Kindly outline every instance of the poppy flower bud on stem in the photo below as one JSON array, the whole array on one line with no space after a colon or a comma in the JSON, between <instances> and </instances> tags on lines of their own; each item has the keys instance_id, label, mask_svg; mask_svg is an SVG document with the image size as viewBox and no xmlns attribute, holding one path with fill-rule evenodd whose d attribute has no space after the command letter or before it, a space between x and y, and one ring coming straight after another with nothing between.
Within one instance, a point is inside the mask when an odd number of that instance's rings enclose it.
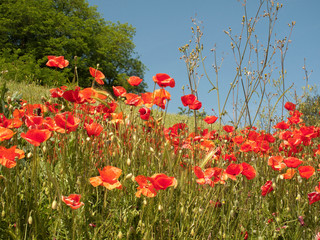
<instances>
[{"instance_id":1,"label":"poppy flower bud on stem","mask_svg":"<svg viewBox=\"0 0 320 240\"><path fill-rule=\"evenodd\" d=\"M31 214L28 219L28 223L31 225L33 220Z\"/></svg>"},{"instance_id":2,"label":"poppy flower bud on stem","mask_svg":"<svg viewBox=\"0 0 320 240\"><path fill-rule=\"evenodd\" d=\"M300 201L301 199L301 195L299 193L296 198L297 201Z\"/></svg>"},{"instance_id":3,"label":"poppy flower bud on stem","mask_svg":"<svg viewBox=\"0 0 320 240\"><path fill-rule=\"evenodd\" d=\"M57 201L55 199L52 203L52 209L56 209L57 207Z\"/></svg>"},{"instance_id":4,"label":"poppy flower bud on stem","mask_svg":"<svg viewBox=\"0 0 320 240\"><path fill-rule=\"evenodd\" d=\"M127 179L132 178L133 174L132 173L128 173L130 174L126 175L125 179Z\"/></svg>"},{"instance_id":5,"label":"poppy flower bud on stem","mask_svg":"<svg viewBox=\"0 0 320 240\"><path fill-rule=\"evenodd\" d=\"M127 160L127 165L130 166L131 165L131 161L129 157Z\"/></svg>"}]
</instances>

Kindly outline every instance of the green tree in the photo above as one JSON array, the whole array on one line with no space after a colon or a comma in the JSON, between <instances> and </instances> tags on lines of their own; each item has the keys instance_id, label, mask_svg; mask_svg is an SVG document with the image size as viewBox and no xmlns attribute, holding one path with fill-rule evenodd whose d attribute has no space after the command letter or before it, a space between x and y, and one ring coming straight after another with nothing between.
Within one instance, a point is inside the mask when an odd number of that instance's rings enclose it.
<instances>
[{"instance_id":1,"label":"green tree","mask_svg":"<svg viewBox=\"0 0 320 240\"><path fill-rule=\"evenodd\" d=\"M299 104L297 109L304 114L301 117L306 125L309 126L313 125L314 126L319 126L320 120L320 113L319 115L320 109L320 95L316 95L312 96L308 96L303 102Z\"/></svg>"},{"instance_id":2,"label":"green tree","mask_svg":"<svg viewBox=\"0 0 320 240\"><path fill-rule=\"evenodd\" d=\"M86 0L0 0L0 70L6 72L6 76L17 81L21 81L26 78L35 79L42 84L64 83L64 79L73 80L73 68L76 61L80 86L90 86L91 80L88 67L96 68L99 63L99 68L106 76L106 84L109 88L113 85L121 85L132 91L126 82L128 76L138 76L143 78L145 67L136 54L133 39L136 30L129 24L113 23L105 20L100 16L95 7L90 7ZM67 69L54 71L45 67L48 55L64 56L70 61L70 65ZM135 91L142 91L147 87L145 82L135 89Z\"/></svg>"}]
</instances>

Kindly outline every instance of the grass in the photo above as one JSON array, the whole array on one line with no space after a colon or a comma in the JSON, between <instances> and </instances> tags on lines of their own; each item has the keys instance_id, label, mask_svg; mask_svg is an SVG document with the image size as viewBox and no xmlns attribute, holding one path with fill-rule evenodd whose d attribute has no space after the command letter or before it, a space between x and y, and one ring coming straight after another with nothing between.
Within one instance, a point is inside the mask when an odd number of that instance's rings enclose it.
<instances>
[{"instance_id":1,"label":"grass","mask_svg":"<svg viewBox=\"0 0 320 240\"><path fill-rule=\"evenodd\" d=\"M9 128L15 134L5 140L3 131L0 152L1 164L7 166L0 166L0 239L246 239L313 239L319 230L318 222L319 202L309 204L308 196L318 184L318 175L317 171L305 177L300 167L309 166L317 169L320 156L313 151L319 143L319 137L316 133L302 136L306 131L301 124L290 124L289 129L294 133L293 137L313 144L305 144L296 142L297 146L290 145L280 135L287 131L279 129L266 143L262 141L265 132L258 130L249 132L248 130L226 132L210 135L195 135L192 127L163 131L162 121L148 128L138 114L130 114L138 109L129 106L124 113L124 119L115 121L112 116L98 111L89 113L84 106L97 106L97 104L75 104L61 99L51 99L51 103L64 104L64 109L58 113L29 111L31 105L20 106L22 125L18 128ZM281 162L283 169L275 171L277 164L269 164L269 157L280 156L286 159L291 155L303 161L291 179L283 179L289 165ZM10 93L19 88L27 101L40 101L42 95L48 92L45 88L34 86L15 86L9 82ZM77 201L85 203L77 209L72 209L62 200L62 196L67 197L71 194L79 194L82 198L68 203L76 207ZM183 116L167 114L165 124L183 122ZM102 127L102 132L96 135L88 135L90 131L98 131L96 126L91 128L85 125L90 119ZM11 157L14 146L25 153ZM107 166L113 166L112 171L105 170L104 178L99 178L101 172ZM106 185L93 184L94 179L102 179ZM69 123L61 126L67 110ZM233 154L235 162L225 160L226 156ZM11 160L17 165L9 168L6 164ZM45 129L31 135L31 129ZM5 117L12 119L13 109ZM154 117L165 113L153 112ZM50 135L48 139L43 136L43 132ZM32 140L41 142L37 147ZM114 188L119 182L122 189ZM269 186L264 186L268 181L272 181ZM130 123L126 124L125 116ZM52 125L51 119L57 125ZM242 142L238 138L245 138ZM265 189L265 196L261 188ZM141 195L137 197L139 190Z\"/></svg>"},{"instance_id":2,"label":"grass","mask_svg":"<svg viewBox=\"0 0 320 240\"><path fill-rule=\"evenodd\" d=\"M32 104L36 103L40 103L42 100L41 101L42 96L47 98L50 96L49 89L49 88L42 86L37 85L34 83L29 83L8 81L6 84L8 89L9 89L8 94L9 95L11 96L15 94L16 95L21 95L21 98Z\"/></svg>"}]
</instances>

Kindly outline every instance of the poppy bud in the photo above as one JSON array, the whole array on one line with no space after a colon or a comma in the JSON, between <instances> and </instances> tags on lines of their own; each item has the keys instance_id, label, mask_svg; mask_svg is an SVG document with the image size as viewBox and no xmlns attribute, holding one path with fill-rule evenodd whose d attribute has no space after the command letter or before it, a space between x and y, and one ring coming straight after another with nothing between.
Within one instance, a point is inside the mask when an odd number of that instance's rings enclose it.
<instances>
[{"instance_id":1,"label":"poppy bud","mask_svg":"<svg viewBox=\"0 0 320 240\"><path fill-rule=\"evenodd\" d=\"M123 220L124 223L127 223L127 216L125 216Z\"/></svg>"},{"instance_id":2,"label":"poppy bud","mask_svg":"<svg viewBox=\"0 0 320 240\"><path fill-rule=\"evenodd\" d=\"M3 210L1 214L2 218L6 217L5 216L5 211Z\"/></svg>"},{"instance_id":3,"label":"poppy bud","mask_svg":"<svg viewBox=\"0 0 320 240\"><path fill-rule=\"evenodd\" d=\"M30 152L27 154L27 158L31 158L32 157L32 153Z\"/></svg>"},{"instance_id":4,"label":"poppy bud","mask_svg":"<svg viewBox=\"0 0 320 240\"><path fill-rule=\"evenodd\" d=\"M130 166L131 165L131 161L129 157L127 160L127 165Z\"/></svg>"},{"instance_id":5,"label":"poppy bud","mask_svg":"<svg viewBox=\"0 0 320 240\"><path fill-rule=\"evenodd\" d=\"M57 201L55 199L52 203L52 209L56 209L57 207Z\"/></svg>"},{"instance_id":6,"label":"poppy bud","mask_svg":"<svg viewBox=\"0 0 320 240\"><path fill-rule=\"evenodd\" d=\"M42 151L43 149L44 154L45 153L47 149L46 150L46 146L43 146Z\"/></svg>"},{"instance_id":7,"label":"poppy bud","mask_svg":"<svg viewBox=\"0 0 320 240\"><path fill-rule=\"evenodd\" d=\"M229 215L230 215L231 218L235 217L234 216L234 210L231 210Z\"/></svg>"},{"instance_id":8,"label":"poppy bud","mask_svg":"<svg viewBox=\"0 0 320 240\"><path fill-rule=\"evenodd\" d=\"M118 239L122 239L123 234L122 233L120 230L118 234Z\"/></svg>"},{"instance_id":9,"label":"poppy bud","mask_svg":"<svg viewBox=\"0 0 320 240\"><path fill-rule=\"evenodd\" d=\"M8 95L7 99L7 103L10 104L12 100L10 95L9 97Z\"/></svg>"},{"instance_id":10,"label":"poppy bud","mask_svg":"<svg viewBox=\"0 0 320 240\"><path fill-rule=\"evenodd\" d=\"M299 193L296 198L297 201L300 201L301 199L301 195Z\"/></svg>"},{"instance_id":11,"label":"poppy bud","mask_svg":"<svg viewBox=\"0 0 320 240\"><path fill-rule=\"evenodd\" d=\"M180 209L180 213L183 214L184 213L184 209L183 205Z\"/></svg>"},{"instance_id":12,"label":"poppy bud","mask_svg":"<svg viewBox=\"0 0 320 240\"><path fill-rule=\"evenodd\" d=\"M193 227L190 233L191 236L194 236L194 229Z\"/></svg>"},{"instance_id":13,"label":"poppy bud","mask_svg":"<svg viewBox=\"0 0 320 240\"><path fill-rule=\"evenodd\" d=\"M159 203L158 208L158 209L160 212L163 208Z\"/></svg>"},{"instance_id":14,"label":"poppy bud","mask_svg":"<svg viewBox=\"0 0 320 240\"><path fill-rule=\"evenodd\" d=\"M144 199L143 204L146 205L147 203L146 199Z\"/></svg>"},{"instance_id":15,"label":"poppy bud","mask_svg":"<svg viewBox=\"0 0 320 240\"><path fill-rule=\"evenodd\" d=\"M133 174L132 173L128 173L130 174L126 175L125 179L127 179L132 178Z\"/></svg>"},{"instance_id":16,"label":"poppy bud","mask_svg":"<svg viewBox=\"0 0 320 240\"><path fill-rule=\"evenodd\" d=\"M31 215L30 217L29 215L28 222L31 226L33 220Z\"/></svg>"}]
</instances>

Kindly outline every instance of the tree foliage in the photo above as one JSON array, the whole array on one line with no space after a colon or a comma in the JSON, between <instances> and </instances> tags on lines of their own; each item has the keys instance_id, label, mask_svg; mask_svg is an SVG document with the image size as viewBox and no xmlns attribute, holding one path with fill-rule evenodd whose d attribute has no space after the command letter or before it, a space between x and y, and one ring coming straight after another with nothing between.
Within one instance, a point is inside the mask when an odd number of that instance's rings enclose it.
<instances>
[{"instance_id":1,"label":"tree foliage","mask_svg":"<svg viewBox=\"0 0 320 240\"><path fill-rule=\"evenodd\" d=\"M73 76L73 66L77 65L80 86L89 86L91 81L88 69L92 67L96 68L99 63L99 69L105 74L107 86L120 85L131 88L125 81L129 75L143 77L145 67L136 55L133 39L136 30L129 24L113 23L105 20L100 16L95 7L90 7L86 0L0 0L0 61L1 71L5 72L8 77L17 81L21 81L25 78L36 79L42 84L52 85L59 80L61 84L65 78L72 80ZM48 55L65 56L70 62L68 69L58 70L53 74L52 69L44 68ZM145 82L135 90L143 91L146 86Z\"/></svg>"},{"instance_id":2,"label":"tree foliage","mask_svg":"<svg viewBox=\"0 0 320 240\"><path fill-rule=\"evenodd\" d=\"M319 126L320 124L320 95L315 95L313 96L307 96L307 97L303 102L298 105L298 110L303 113L302 118L304 122L307 126Z\"/></svg>"}]
</instances>

